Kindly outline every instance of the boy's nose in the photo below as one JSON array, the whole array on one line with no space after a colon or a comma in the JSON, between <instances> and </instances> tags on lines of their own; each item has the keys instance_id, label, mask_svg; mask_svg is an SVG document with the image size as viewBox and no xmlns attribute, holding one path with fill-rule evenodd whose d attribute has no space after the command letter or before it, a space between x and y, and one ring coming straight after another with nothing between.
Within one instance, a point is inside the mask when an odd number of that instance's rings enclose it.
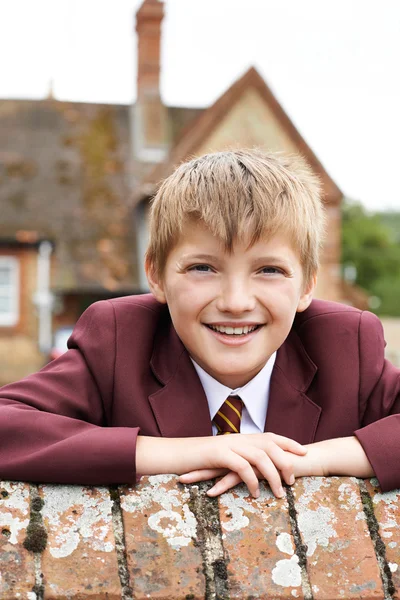
<instances>
[{"instance_id":1,"label":"boy's nose","mask_svg":"<svg viewBox=\"0 0 400 600\"><path fill-rule=\"evenodd\" d=\"M217 302L217 308L222 312L228 312L238 314L254 310L256 306L256 300L248 283L243 282L239 280L230 282L222 287Z\"/></svg>"}]
</instances>

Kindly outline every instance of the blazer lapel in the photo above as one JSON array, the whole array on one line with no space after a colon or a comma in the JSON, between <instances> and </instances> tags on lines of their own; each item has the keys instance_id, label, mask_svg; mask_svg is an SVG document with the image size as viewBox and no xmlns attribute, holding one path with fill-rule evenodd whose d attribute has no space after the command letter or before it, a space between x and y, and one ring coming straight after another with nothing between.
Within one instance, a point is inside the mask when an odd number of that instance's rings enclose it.
<instances>
[{"instance_id":1,"label":"blazer lapel","mask_svg":"<svg viewBox=\"0 0 400 600\"><path fill-rule=\"evenodd\" d=\"M150 365L155 375L163 387L149 396L149 401L162 436L167 437L191 437L212 435L212 427L208 404L202 385L186 350L174 329L168 315L163 324L155 342L153 354Z\"/></svg>"},{"instance_id":2,"label":"blazer lapel","mask_svg":"<svg viewBox=\"0 0 400 600\"><path fill-rule=\"evenodd\" d=\"M317 368L306 352L296 332L292 330L285 342L278 351L271 379L269 402L266 419L265 430L294 439L300 443L305 444L313 442L322 409L305 394L316 374Z\"/></svg>"}]
</instances>

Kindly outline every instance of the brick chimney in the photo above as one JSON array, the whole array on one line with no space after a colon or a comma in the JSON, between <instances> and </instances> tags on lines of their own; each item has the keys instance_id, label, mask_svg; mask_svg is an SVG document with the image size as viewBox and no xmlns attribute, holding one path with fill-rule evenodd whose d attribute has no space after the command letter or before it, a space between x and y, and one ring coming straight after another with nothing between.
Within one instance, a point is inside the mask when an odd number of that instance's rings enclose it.
<instances>
[{"instance_id":1,"label":"brick chimney","mask_svg":"<svg viewBox=\"0 0 400 600\"><path fill-rule=\"evenodd\" d=\"M164 6L162 0L144 0L136 15L136 29L138 37L137 99L133 112L133 153L136 160L142 163L159 163L165 158L167 149L167 112L160 95L160 62L161 26L164 14Z\"/></svg>"}]
</instances>

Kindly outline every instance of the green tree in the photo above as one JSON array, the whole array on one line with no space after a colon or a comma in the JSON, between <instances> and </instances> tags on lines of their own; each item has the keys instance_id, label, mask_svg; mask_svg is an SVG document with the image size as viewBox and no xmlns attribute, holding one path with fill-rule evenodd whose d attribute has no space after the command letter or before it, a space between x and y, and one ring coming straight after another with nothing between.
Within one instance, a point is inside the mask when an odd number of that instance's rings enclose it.
<instances>
[{"instance_id":1,"label":"green tree","mask_svg":"<svg viewBox=\"0 0 400 600\"><path fill-rule=\"evenodd\" d=\"M342 258L343 266L354 266L356 270L356 284L363 288L371 295L379 298L381 304L373 311L378 314L385 315L400 316L400 241L397 226L400 222L400 213L368 213L360 203L345 201L343 205L342 220Z\"/></svg>"}]
</instances>

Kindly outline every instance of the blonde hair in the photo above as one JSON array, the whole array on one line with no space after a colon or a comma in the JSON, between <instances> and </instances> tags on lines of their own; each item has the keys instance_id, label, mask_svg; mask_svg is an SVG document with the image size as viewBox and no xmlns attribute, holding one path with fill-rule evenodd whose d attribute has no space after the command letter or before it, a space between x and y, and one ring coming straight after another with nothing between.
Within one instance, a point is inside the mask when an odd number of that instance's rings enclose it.
<instances>
[{"instance_id":1,"label":"blonde hair","mask_svg":"<svg viewBox=\"0 0 400 600\"><path fill-rule=\"evenodd\" d=\"M150 239L145 259L158 277L162 277L168 255L178 241L186 222L201 221L214 236L220 240L230 253L236 240L250 240L250 246L260 239L267 239L278 232L286 233L299 254L304 276L304 285L308 285L318 269L318 258L325 222L320 193L319 181L305 161L298 156L287 155L252 149L243 149L207 154L180 165L160 186L152 202L150 216Z\"/></svg>"}]
</instances>

